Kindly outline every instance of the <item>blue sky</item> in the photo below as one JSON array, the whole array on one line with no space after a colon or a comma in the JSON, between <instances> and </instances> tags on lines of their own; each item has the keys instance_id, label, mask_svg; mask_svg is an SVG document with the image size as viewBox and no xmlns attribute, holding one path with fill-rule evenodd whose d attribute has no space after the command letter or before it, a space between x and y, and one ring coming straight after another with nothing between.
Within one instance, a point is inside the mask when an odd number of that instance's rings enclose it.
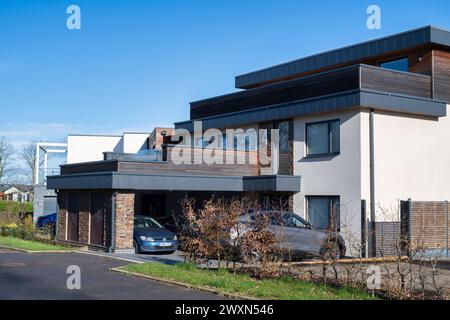
<instances>
[{"instance_id":1,"label":"blue sky","mask_svg":"<svg viewBox=\"0 0 450 320\"><path fill-rule=\"evenodd\" d=\"M0 0L0 136L6 136L16 146L32 140L62 141L67 133L120 133L124 131L150 131L155 125L169 125L189 118L189 102L234 91L234 76L240 74L323 51L431 24L450 30L450 1L374 1L224 0L144 1L120 0L50 1ZM382 11L382 30L368 30L366 26L366 10L369 4L378 4ZM67 30L66 25L66 7L75 3L81 7L81 30Z\"/></svg>"}]
</instances>

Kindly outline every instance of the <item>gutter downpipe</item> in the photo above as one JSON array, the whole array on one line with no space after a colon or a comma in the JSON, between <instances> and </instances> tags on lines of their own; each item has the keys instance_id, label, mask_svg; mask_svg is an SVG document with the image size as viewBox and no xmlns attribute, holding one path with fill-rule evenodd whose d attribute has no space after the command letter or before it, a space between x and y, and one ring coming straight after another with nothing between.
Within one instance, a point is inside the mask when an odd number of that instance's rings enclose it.
<instances>
[{"instance_id":1,"label":"gutter downpipe","mask_svg":"<svg viewBox=\"0 0 450 320\"><path fill-rule=\"evenodd\" d=\"M370 212L371 230L371 234L372 238L371 245L372 248L371 253L372 257L376 257L376 232L375 227L376 229L375 220L376 220L375 213L375 175L374 168L375 170L374 147L374 110L371 108L369 118L369 133L370 155Z\"/></svg>"},{"instance_id":2,"label":"gutter downpipe","mask_svg":"<svg viewBox=\"0 0 450 320\"><path fill-rule=\"evenodd\" d=\"M111 244L109 248L109 252L112 253L115 247L115 210L116 210L115 206L116 196L117 192L116 191L112 193L111 201L112 199L111 208Z\"/></svg>"}]
</instances>

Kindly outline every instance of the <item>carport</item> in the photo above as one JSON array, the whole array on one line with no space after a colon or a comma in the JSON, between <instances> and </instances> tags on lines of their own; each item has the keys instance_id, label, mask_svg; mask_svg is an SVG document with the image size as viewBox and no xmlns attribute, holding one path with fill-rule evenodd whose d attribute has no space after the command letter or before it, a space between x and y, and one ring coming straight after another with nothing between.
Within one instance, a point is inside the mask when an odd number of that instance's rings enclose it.
<instances>
[{"instance_id":1,"label":"carport","mask_svg":"<svg viewBox=\"0 0 450 320\"><path fill-rule=\"evenodd\" d=\"M62 166L61 175L48 177L47 188L57 190L59 208L57 226L57 239L64 241L80 243L99 248L116 252L133 252L133 219L135 214L160 215L166 216L181 213L180 200L186 196L195 198L198 204L212 196L234 196L238 195L258 198L275 196L288 198L293 194L300 191L300 177L276 175L268 176L218 175L192 174L183 174L161 170L157 173L148 173L137 170L130 172L118 170L110 171L112 167L120 168L120 164L101 162L77 165L78 169L74 171L73 165ZM102 168L107 171L100 171L88 172Z\"/></svg>"}]
</instances>

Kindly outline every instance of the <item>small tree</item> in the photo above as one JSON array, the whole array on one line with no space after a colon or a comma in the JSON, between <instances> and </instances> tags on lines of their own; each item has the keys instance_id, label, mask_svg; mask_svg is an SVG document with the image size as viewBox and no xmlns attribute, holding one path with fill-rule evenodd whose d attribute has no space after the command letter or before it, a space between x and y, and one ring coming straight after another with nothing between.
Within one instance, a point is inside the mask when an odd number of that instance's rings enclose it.
<instances>
[{"instance_id":1,"label":"small tree","mask_svg":"<svg viewBox=\"0 0 450 320\"><path fill-rule=\"evenodd\" d=\"M22 160L24 160L31 175L29 175L29 179L31 179L31 183L33 184L35 183L36 171L35 167L36 159L36 144L34 143L30 143L26 145L24 145L21 149L20 156Z\"/></svg>"},{"instance_id":2,"label":"small tree","mask_svg":"<svg viewBox=\"0 0 450 320\"><path fill-rule=\"evenodd\" d=\"M8 141L6 137L1 137L0 140L0 183L3 182L6 177L12 170L11 163L13 159L14 153L14 149L10 143Z\"/></svg>"}]
</instances>

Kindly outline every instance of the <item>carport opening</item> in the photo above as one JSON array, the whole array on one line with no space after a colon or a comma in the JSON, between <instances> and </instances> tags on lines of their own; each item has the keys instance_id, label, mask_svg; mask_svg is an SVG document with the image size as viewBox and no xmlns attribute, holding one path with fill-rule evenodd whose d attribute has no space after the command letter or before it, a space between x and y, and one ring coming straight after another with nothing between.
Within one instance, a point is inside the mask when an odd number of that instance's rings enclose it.
<instances>
[{"instance_id":1,"label":"carport opening","mask_svg":"<svg viewBox=\"0 0 450 320\"><path fill-rule=\"evenodd\" d=\"M139 215L148 216L156 219L165 217L167 215L166 206L166 194L151 194L139 193L136 194L135 207L135 215Z\"/></svg>"}]
</instances>

